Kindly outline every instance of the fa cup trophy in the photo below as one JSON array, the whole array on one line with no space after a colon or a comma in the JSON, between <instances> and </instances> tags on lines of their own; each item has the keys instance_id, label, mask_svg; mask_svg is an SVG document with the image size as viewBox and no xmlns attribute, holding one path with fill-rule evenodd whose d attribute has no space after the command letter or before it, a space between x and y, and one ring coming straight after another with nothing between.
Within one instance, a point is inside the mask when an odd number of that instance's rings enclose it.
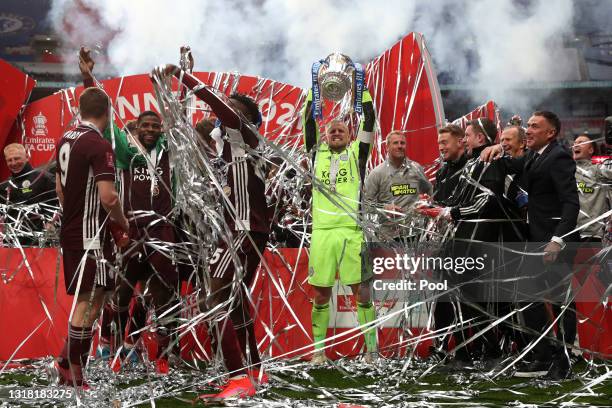
<instances>
[{"instance_id":1,"label":"fa cup trophy","mask_svg":"<svg viewBox=\"0 0 612 408\"><path fill-rule=\"evenodd\" d=\"M352 109L357 113L362 113L362 98L364 87L364 70L361 64L354 63L348 56L337 52L330 54L324 59L314 63L312 67L313 113L315 118L319 119L322 118L322 98L336 102L341 104L341 113L347 113Z\"/></svg>"}]
</instances>

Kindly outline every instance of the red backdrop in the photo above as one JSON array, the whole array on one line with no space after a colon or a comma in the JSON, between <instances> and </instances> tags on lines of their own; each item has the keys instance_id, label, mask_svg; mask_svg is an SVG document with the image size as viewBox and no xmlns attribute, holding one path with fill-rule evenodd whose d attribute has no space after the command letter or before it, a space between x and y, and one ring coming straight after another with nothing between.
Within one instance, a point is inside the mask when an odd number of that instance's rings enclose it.
<instances>
[{"instance_id":1,"label":"red backdrop","mask_svg":"<svg viewBox=\"0 0 612 408\"><path fill-rule=\"evenodd\" d=\"M14 125L18 114L23 105L28 99L35 84L34 80L16 68L12 66L0 58L0 146L4 147L10 132ZM0 180L4 179L8 176L9 172L3 157L0 164Z\"/></svg>"}]
</instances>

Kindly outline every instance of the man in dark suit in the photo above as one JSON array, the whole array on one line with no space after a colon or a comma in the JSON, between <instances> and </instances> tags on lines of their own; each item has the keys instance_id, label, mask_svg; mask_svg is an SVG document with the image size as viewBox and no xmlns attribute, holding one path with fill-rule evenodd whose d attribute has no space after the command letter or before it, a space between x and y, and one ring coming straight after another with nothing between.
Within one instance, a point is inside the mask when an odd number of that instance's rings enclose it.
<instances>
[{"instance_id":1,"label":"man in dark suit","mask_svg":"<svg viewBox=\"0 0 612 408\"><path fill-rule=\"evenodd\" d=\"M535 111L527 123L526 142L529 152L520 158L503 157L502 161L507 167L509 172L522 176L523 187L528 193L529 242L542 244L544 255L540 257L528 256L525 263L526 276L534 276L544 270L545 274L538 276L529 283L546 290L554 282L569 280L571 272L569 268L571 255L567 250L563 251L567 243L577 241L576 223L579 212L579 202L575 177L575 164L570 153L556 141L560 128L560 121L556 114L548 111ZM564 379L570 375L570 363L568 353L559 341L555 341L550 337L544 337L533 347L531 359L522 362L517 368L516 376L527 377L536 377L544 374L551 379ZM552 325L544 302L534 302L524 313L525 323L530 332L530 341L536 341L542 332ZM559 322L561 338L567 343L572 343L575 338L576 322L575 310L568 306ZM482 158L487 161L501 154L502 149L500 145L485 149L482 154ZM553 319L561 313L561 306L553 305Z\"/></svg>"}]
</instances>

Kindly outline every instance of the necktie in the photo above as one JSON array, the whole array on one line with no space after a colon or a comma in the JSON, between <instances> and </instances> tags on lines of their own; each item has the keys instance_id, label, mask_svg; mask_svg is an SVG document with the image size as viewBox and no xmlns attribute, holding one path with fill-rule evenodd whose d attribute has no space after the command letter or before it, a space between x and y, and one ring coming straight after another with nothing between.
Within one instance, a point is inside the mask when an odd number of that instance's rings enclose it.
<instances>
[{"instance_id":1,"label":"necktie","mask_svg":"<svg viewBox=\"0 0 612 408\"><path fill-rule=\"evenodd\" d=\"M532 168L533 164L537 161L540 155L539 153L535 153L530 160L526 163L525 168L528 171Z\"/></svg>"}]
</instances>

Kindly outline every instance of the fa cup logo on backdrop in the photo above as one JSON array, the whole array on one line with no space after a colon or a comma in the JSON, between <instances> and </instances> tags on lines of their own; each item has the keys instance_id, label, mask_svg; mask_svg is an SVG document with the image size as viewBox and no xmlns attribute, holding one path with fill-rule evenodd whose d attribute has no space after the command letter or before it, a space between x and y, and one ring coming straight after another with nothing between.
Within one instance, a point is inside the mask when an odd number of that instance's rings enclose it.
<instances>
[{"instance_id":1,"label":"fa cup logo on backdrop","mask_svg":"<svg viewBox=\"0 0 612 408\"><path fill-rule=\"evenodd\" d=\"M39 114L33 117L33 126L31 130L32 134L34 137L43 136L43 137L48 135L48 130L46 125L47 121L46 115L45 117L42 113L43 112L39 112Z\"/></svg>"}]
</instances>

